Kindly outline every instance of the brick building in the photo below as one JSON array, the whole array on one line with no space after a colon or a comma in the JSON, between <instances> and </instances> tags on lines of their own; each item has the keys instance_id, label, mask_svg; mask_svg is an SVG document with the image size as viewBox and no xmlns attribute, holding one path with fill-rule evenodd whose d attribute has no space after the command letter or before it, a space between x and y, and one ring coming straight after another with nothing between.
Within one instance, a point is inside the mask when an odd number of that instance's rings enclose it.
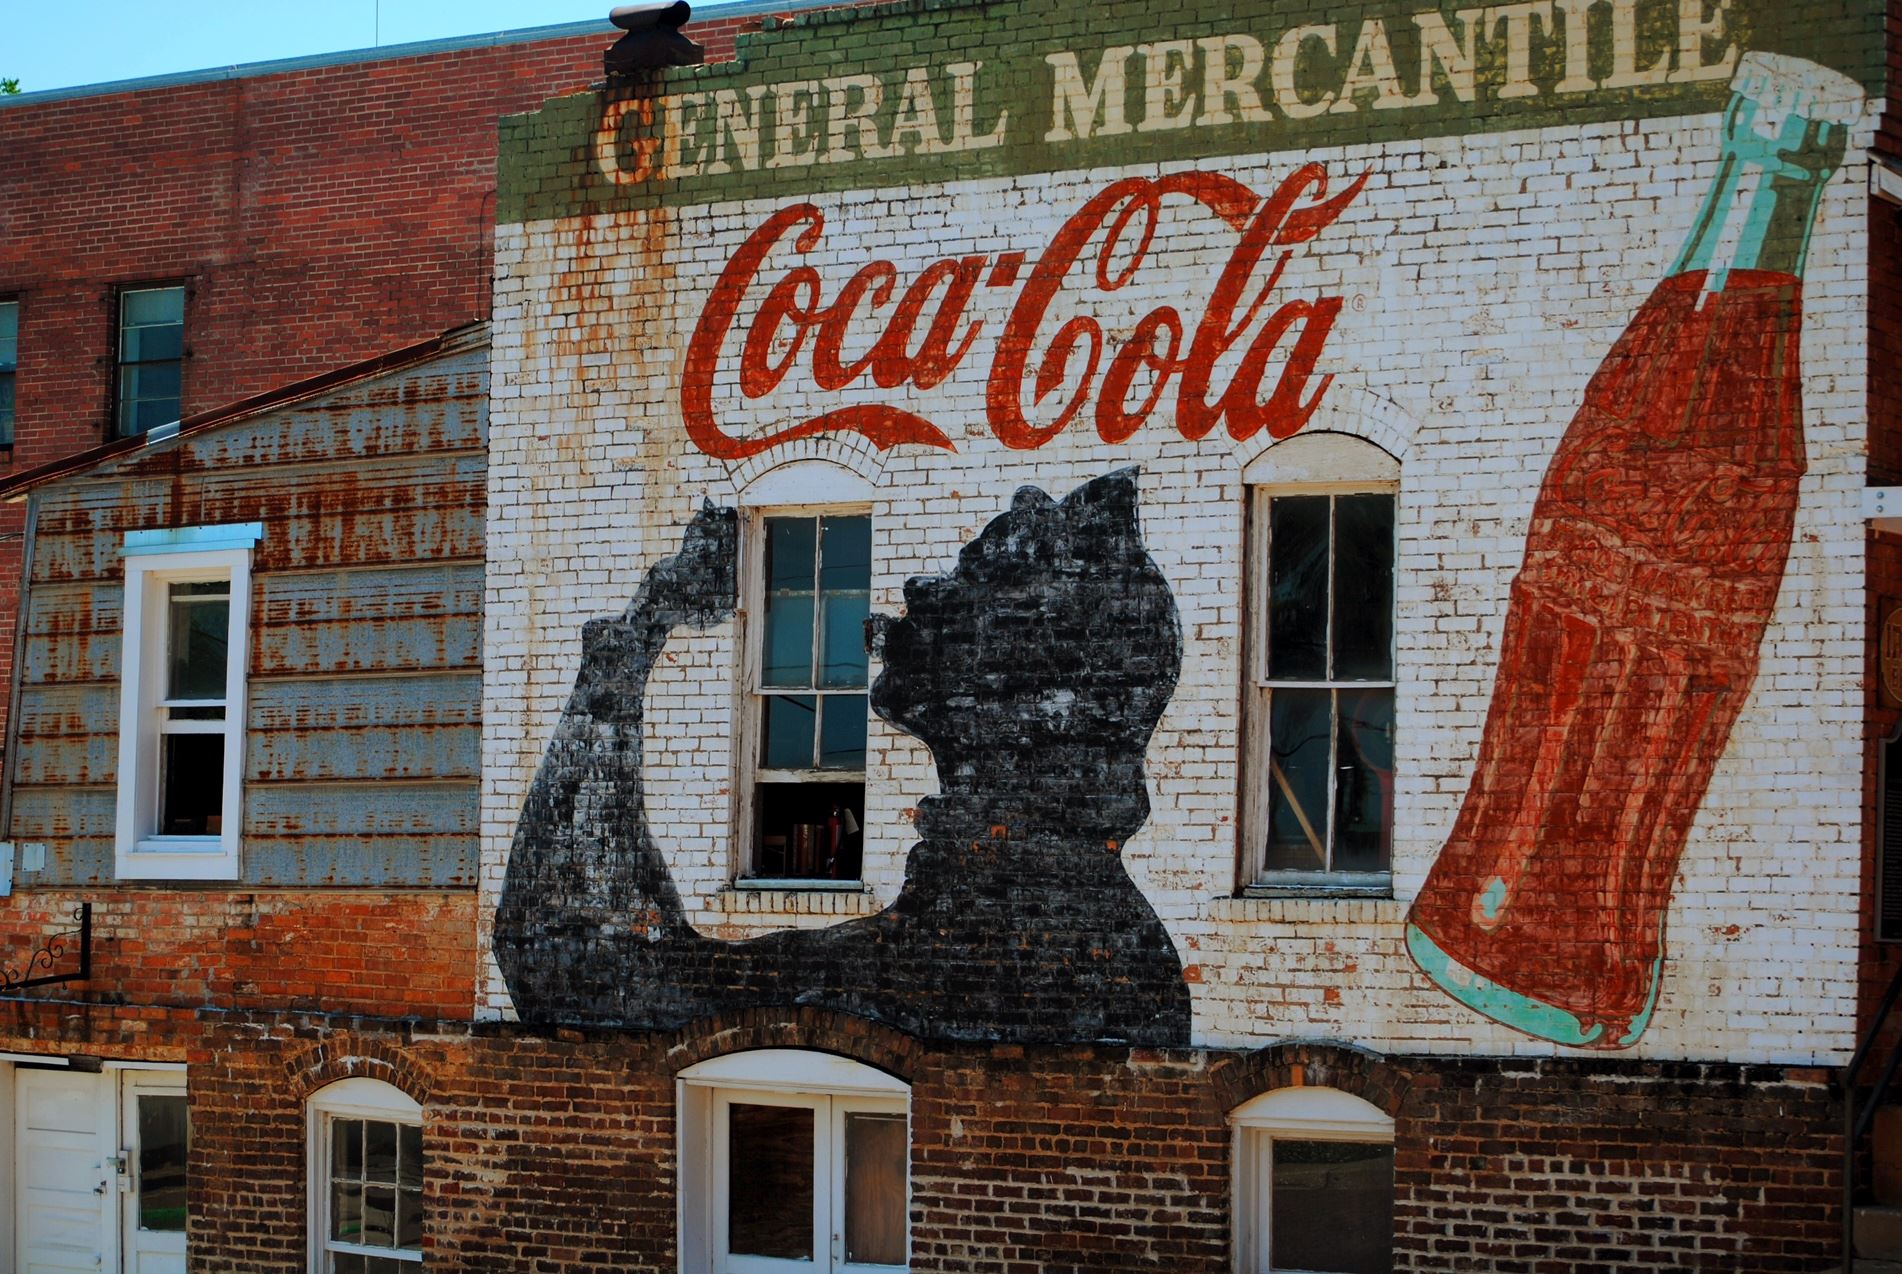
<instances>
[{"instance_id":1,"label":"brick building","mask_svg":"<svg viewBox=\"0 0 1902 1274\"><path fill-rule=\"evenodd\" d=\"M1478 10L1362 3L1069 7L1048 0L909 0L766 23L719 64L565 93L500 125L489 323L12 481L32 512L5 814L19 859L6 936L35 937L92 904L87 978L11 994L1 1073L19 1147L85 1134L52 1201L19 1152L1 1191L16 1253L35 1215L90 1215L116 1261L181 1223L147 1267L208 1269L1054 1270L1819 1270L1842 1257L1841 1068L1876 1015L1881 746L1897 720L1875 689L1898 544L1863 492L1902 478L1887 365L1893 238L1883 5L1570 0ZM217 604L243 650L218 694L162 691ZM173 788L164 759L218 737L226 783Z\"/></svg>"}]
</instances>

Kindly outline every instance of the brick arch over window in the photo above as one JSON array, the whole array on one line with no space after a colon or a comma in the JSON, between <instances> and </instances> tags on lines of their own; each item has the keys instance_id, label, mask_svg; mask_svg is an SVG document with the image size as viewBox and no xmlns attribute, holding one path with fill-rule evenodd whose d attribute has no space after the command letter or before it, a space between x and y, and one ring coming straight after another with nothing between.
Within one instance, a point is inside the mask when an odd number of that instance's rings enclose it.
<instances>
[{"instance_id":1,"label":"brick arch over window","mask_svg":"<svg viewBox=\"0 0 1902 1274\"><path fill-rule=\"evenodd\" d=\"M436 1081L432 1071L398 1046L380 1039L340 1034L315 1043L287 1057L284 1064L291 1093L300 1104L330 1083L349 1078L375 1078L397 1089L421 1106L428 1106Z\"/></svg>"},{"instance_id":2,"label":"brick arch over window","mask_svg":"<svg viewBox=\"0 0 1902 1274\"><path fill-rule=\"evenodd\" d=\"M816 1007L758 1008L718 1014L696 1020L675 1033L664 1054L669 1073L676 1074L694 1064L727 1054L768 1048L801 1049L830 1053L879 1069L911 1084L921 1059L919 1044L911 1036L868 1019Z\"/></svg>"},{"instance_id":3,"label":"brick arch over window","mask_svg":"<svg viewBox=\"0 0 1902 1274\"><path fill-rule=\"evenodd\" d=\"M1419 422L1413 413L1396 401L1363 387L1336 383L1329 388L1322 404L1296 437L1304 433L1334 432L1352 435L1378 446L1404 465L1411 450ZM1263 453L1281 441L1263 430L1235 446L1234 454L1239 469L1244 469Z\"/></svg>"},{"instance_id":4,"label":"brick arch over window","mask_svg":"<svg viewBox=\"0 0 1902 1274\"><path fill-rule=\"evenodd\" d=\"M1383 1056L1364 1049L1321 1043L1293 1043L1274 1046L1241 1056L1221 1059L1211 1069L1211 1081L1220 1109L1227 1113L1250 1099L1278 1089L1297 1087L1327 1087L1341 1090L1369 1102L1389 1116L1397 1119L1412 1084L1412 1075Z\"/></svg>"}]
</instances>

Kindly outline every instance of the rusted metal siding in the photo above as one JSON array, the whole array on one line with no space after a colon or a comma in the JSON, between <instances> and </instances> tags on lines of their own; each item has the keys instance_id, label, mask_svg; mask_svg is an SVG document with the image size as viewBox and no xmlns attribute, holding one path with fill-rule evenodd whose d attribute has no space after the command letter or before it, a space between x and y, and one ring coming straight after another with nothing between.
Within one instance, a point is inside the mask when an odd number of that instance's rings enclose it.
<instances>
[{"instance_id":1,"label":"rusted metal siding","mask_svg":"<svg viewBox=\"0 0 1902 1274\"><path fill-rule=\"evenodd\" d=\"M95 884L113 881L124 532L255 521L265 525L253 559L241 882L261 886L472 886L477 876L487 343L473 336L433 359L249 417L112 457L36 489L36 531L26 588L9 836L48 844L47 868L24 883Z\"/></svg>"}]
</instances>

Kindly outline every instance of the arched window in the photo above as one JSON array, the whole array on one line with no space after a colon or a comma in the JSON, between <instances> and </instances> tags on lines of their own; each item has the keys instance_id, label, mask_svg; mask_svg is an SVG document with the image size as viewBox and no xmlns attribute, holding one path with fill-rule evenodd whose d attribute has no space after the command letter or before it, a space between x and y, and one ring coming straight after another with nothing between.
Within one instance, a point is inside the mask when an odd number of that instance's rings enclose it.
<instances>
[{"instance_id":1,"label":"arched window","mask_svg":"<svg viewBox=\"0 0 1902 1274\"><path fill-rule=\"evenodd\" d=\"M308 1103L310 1274L403 1274L418 1268L422 1259L424 1158L421 1106L394 1086L376 1079L360 1077L336 1081L313 1094Z\"/></svg>"},{"instance_id":2,"label":"arched window","mask_svg":"<svg viewBox=\"0 0 1902 1274\"><path fill-rule=\"evenodd\" d=\"M1238 1270L1248 1274L1295 1270L1307 1274L1381 1274L1392 1269L1394 1121L1377 1107L1347 1092L1327 1087L1281 1088L1250 1100L1233 1110L1235 1181L1235 1246Z\"/></svg>"},{"instance_id":3,"label":"arched window","mask_svg":"<svg viewBox=\"0 0 1902 1274\"><path fill-rule=\"evenodd\" d=\"M681 1267L685 1274L883 1274L908 1265L909 1086L889 1075L841 1057L799 1050L768 1049L729 1055L692 1066L679 1075Z\"/></svg>"},{"instance_id":4,"label":"arched window","mask_svg":"<svg viewBox=\"0 0 1902 1274\"><path fill-rule=\"evenodd\" d=\"M1246 588L1247 627L1242 884L1256 889L1383 893L1390 891L1394 780L1396 533L1400 464L1383 449L1346 433L1299 434L1266 450L1243 472L1250 499Z\"/></svg>"}]
</instances>

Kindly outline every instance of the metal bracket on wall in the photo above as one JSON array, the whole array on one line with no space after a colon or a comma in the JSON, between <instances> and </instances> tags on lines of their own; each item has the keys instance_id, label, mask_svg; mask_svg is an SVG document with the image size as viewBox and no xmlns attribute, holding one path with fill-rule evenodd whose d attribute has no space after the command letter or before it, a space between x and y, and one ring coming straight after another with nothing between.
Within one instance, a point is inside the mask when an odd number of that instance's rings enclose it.
<instances>
[{"instance_id":1,"label":"metal bracket on wall","mask_svg":"<svg viewBox=\"0 0 1902 1274\"><path fill-rule=\"evenodd\" d=\"M90 975L91 903L81 903L72 914L74 929L60 931L47 936L22 965L9 962L0 965L0 993L39 986L86 980ZM77 968L54 972L70 950L77 947Z\"/></svg>"}]
</instances>

